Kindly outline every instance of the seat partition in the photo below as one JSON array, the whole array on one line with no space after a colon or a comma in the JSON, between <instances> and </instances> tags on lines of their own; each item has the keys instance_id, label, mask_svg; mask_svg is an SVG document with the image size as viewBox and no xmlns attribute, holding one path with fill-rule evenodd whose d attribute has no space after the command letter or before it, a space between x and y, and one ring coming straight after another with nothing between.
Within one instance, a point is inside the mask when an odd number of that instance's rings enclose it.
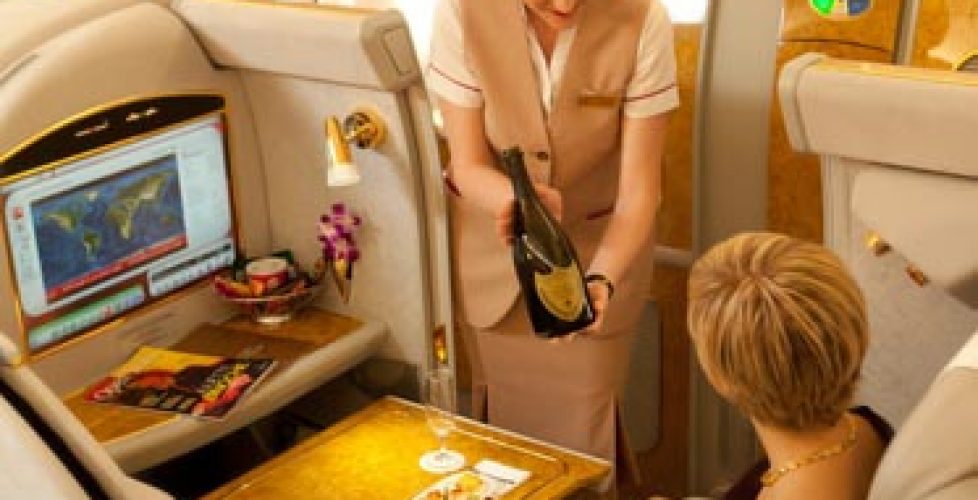
<instances>
[{"instance_id":1,"label":"seat partition","mask_svg":"<svg viewBox=\"0 0 978 500\"><path fill-rule=\"evenodd\" d=\"M821 155L826 244L843 257L864 290L870 314L871 344L864 366L858 398L876 408L898 427L943 366L969 337L978 321L978 196L978 172L973 131L978 127L978 78L974 75L832 59L812 54L796 58L784 69L778 86L792 146L797 150Z\"/></svg>"},{"instance_id":2,"label":"seat partition","mask_svg":"<svg viewBox=\"0 0 978 500\"><path fill-rule=\"evenodd\" d=\"M214 62L239 73L257 126L257 138L265 175L272 247L293 249L301 261L312 262L320 251L311 229L333 204L342 203L364 218L356 237L362 259L354 265L351 299L345 301L331 288L322 303L333 310L385 322L391 333L380 354L385 357L425 366L430 358L432 332L445 330L447 343L451 346L451 286L447 224L437 143L429 105L407 25L400 12L391 10L275 2L232 2L209 0L179 0L172 7L183 18ZM327 189L326 121L333 116L341 122L357 110L366 110L380 117L388 132L383 142L373 149L353 149L352 160L358 165L362 180L355 186Z\"/></svg>"},{"instance_id":3,"label":"seat partition","mask_svg":"<svg viewBox=\"0 0 978 500\"><path fill-rule=\"evenodd\" d=\"M362 258L355 264L351 297L345 301L329 283L313 305L357 319L351 334L292 365L249 396L230 418L217 423L180 419L102 444L127 472L141 470L182 454L262 417L375 354L417 367L429 364L434 330L443 327L451 354L451 314L447 237L437 147L428 104L404 20L394 11L253 2L189 0L170 3L109 0L70 3L27 0L0 2L0 40L0 174L0 191L43 176L58 177L62 167L83 168L85 159L125 152L145 138L129 136L96 151L79 152L63 141L70 156L24 169L12 159L62 132L82 142L117 129L109 112L135 102L177 96L205 96L221 103L210 115L223 135L233 213L234 251L241 257L261 256L280 249L291 249L300 265L311 266L323 253L316 235L320 217L340 201L363 218L357 237ZM0 247L0 331L11 341L2 363L30 367L49 388L63 397L100 378L143 345L173 346L201 324L224 322L238 311L215 294L206 278L212 267L194 268L195 280L183 282L155 304L119 313L114 302L104 304L107 318L72 336L39 348L29 340L17 279L26 275L12 262L15 224L7 224ZM386 139L375 149L353 151L364 178L358 186L328 190L325 122L365 108L386 124ZM122 120L155 119L160 108L149 107L120 115ZM67 231L79 227L69 213L49 219ZM81 236L87 252L95 252L100 234ZM15 221L15 206L3 195L6 217ZM194 202L208 199L207 189L196 191ZM100 194L81 190L79 196L94 201ZM89 300L101 306L99 292ZM153 198L141 190L140 199ZM176 133L167 127L160 134Z\"/></svg>"}]
</instances>

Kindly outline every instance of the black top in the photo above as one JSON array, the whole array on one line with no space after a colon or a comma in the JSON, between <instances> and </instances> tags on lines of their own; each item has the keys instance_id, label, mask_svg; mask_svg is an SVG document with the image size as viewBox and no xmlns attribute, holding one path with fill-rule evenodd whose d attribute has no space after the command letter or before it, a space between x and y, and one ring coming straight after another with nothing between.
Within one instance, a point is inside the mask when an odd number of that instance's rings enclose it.
<instances>
[{"instance_id":1,"label":"black top","mask_svg":"<svg viewBox=\"0 0 978 500\"><path fill-rule=\"evenodd\" d=\"M724 500L752 500L757 498L762 488L761 477L771 467L767 458L763 458L748 470L723 496ZM892 426L882 417L867 406L859 406L849 410L849 412L865 420L873 429L885 447L891 442L894 432Z\"/></svg>"}]
</instances>

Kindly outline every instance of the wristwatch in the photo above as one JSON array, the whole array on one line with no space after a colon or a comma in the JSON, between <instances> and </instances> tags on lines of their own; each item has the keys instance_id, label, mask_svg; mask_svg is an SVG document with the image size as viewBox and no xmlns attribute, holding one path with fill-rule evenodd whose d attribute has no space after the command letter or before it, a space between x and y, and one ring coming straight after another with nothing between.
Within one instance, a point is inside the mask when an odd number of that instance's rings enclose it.
<instances>
[{"instance_id":1,"label":"wristwatch","mask_svg":"<svg viewBox=\"0 0 978 500\"><path fill-rule=\"evenodd\" d=\"M609 278L602 274L598 273L590 273L585 276L584 280L586 283L597 282L603 283L607 287L608 291L608 299L610 300L614 294L614 286L612 282Z\"/></svg>"}]
</instances>

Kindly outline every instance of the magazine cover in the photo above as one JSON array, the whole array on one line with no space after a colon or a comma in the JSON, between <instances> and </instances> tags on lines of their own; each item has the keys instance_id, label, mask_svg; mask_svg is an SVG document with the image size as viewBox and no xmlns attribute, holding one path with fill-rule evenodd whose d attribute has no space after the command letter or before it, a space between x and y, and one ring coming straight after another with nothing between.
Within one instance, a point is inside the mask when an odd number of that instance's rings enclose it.
<instances>
[{"instance_id":1,"label":"magazine cover","mask_svg":"<svg viewBox=\"0 0 978 500\"><path fill-rule=\"evenodd\" d=\"M115 404L145 409L165 411L210 418L220 418L227 414L241 397L256 384L271 370L275 363L273 359L239 359L179 352L155 347L143 346L108 376L85 391L85 399L94 402Z\"/></svg>"}]
</instances>

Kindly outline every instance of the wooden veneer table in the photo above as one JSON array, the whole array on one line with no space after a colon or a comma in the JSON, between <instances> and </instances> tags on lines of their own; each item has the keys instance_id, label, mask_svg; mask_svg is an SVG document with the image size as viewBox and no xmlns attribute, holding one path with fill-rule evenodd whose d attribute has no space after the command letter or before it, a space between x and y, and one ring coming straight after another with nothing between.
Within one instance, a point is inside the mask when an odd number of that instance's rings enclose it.
<instances>
[{"instance_id":1,"label":"wooden veneer table","mask_svg":"<svg viewBox=\"0 0 978 500\"><path fill-rule=\"evenodd\" d=\"M443 477L420 470L418 457L439 445L427 425L423 408L418 404L388 396L376 402L205 497L209 500L224 499L242 500L247 499L410 499ZM607 462L536 441L459 417L457 428L447 440L448 447L463 454L469 467L485 458L530 471L532 476L503 498L509 499L523 498L534 499L562 498L579 489L600 482L611 468Z\"/></svg>"},{"instance_id":2,"label":"wooden veneer table","mask_svg":"<svg viewBox=\"0 0 978 500\"><path fill-rule=\"evenodd\" d=\"M272 412L359 363L377 351L387 333L385 325L375 322L366 322L314 308L307 308L290 321L274 327L258 325L243 316L218 325L202 325L169 349L204 354L238 357L269 357L277 360L278 364L265 380L241 400L227 416L220 420L205 420L192 417L90 402L83 399L81 390L64 398L65 404L128 473L138 471L180 455L240 428Z\"/></svg>"}]
</instances>

